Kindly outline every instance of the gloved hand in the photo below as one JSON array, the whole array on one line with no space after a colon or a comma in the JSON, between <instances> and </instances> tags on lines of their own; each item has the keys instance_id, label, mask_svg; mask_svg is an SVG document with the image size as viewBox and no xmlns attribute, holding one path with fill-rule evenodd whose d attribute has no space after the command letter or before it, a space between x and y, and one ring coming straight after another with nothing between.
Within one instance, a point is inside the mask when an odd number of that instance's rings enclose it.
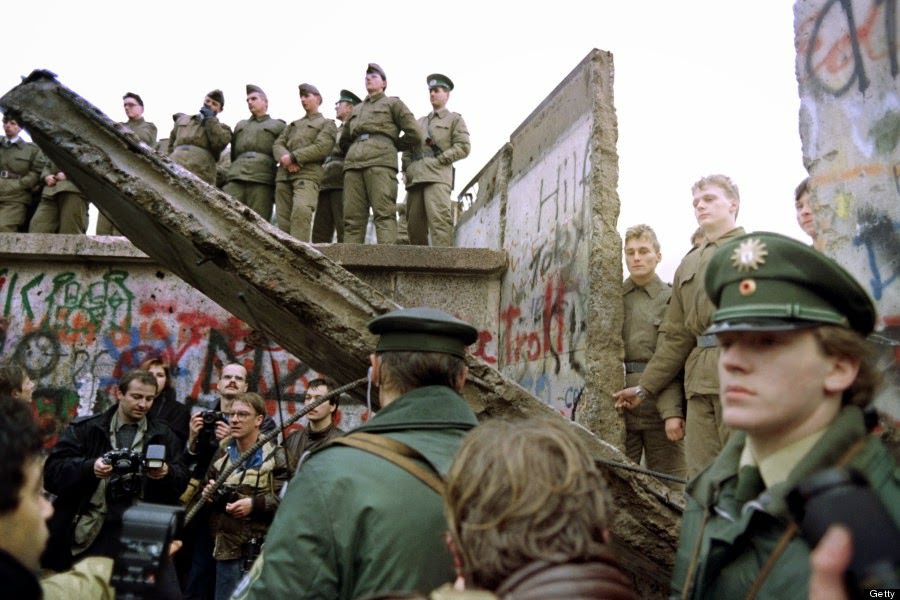
<instances>
[{"instance_id":1,"label":"gloved hand","mask_svg":"<svg viewBox=\"0 0 900 600\"><path fill-rule=\"evenodd\" d=\"M201 119L204 121L210 118L215 116L213 109L205 105L200 108L199 114L200 112Z\"/></svg>"}]
</instances>

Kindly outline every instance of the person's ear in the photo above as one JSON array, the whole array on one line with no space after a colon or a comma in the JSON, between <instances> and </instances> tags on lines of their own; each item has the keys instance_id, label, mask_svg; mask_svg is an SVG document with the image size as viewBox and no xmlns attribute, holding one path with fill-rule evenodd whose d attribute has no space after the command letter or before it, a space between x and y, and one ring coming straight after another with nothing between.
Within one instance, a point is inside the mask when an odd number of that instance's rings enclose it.
<instances>
[{"instance_id":1,"label":"person's ear","mask_svg":"<svg viewBox=\"0 0 900 600\"><path fill-rule=\"evenodd\" d=\"M832 356L827 358L831 361L831 367L825 377L823 384L824 389L826 393L840 395L853 384L859 372L861 362L859 358L853 357Z\"/></svg>"}]
</instances>

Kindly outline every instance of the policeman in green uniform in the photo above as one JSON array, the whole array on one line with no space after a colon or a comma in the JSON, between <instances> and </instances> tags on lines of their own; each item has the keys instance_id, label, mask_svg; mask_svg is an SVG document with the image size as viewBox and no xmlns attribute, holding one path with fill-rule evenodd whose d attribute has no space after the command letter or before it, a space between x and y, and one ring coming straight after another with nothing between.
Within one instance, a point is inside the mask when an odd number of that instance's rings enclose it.
<instances>
[{"instance_id":1,"label":"policeman in green uniform","mask_svg":"<svg viewBox=\"0 0 900 600\"><path fill-rule=\"evenodd\" d=\"M42 173L42 178L45 184L41 199L29 225L29 233L86 234L88 221L88 202L82 192L70 181L65 173L61 171L52 162L47 161Z\"/></svg>"},{"instance_id":2,"label":"policeman in green uniform","mask_svg":"<svg viewBox=\"0 0 900 600\"><path fill-rule=\"evenodd\" d=\"M151 148L156 149L158 131L154 123L146 121L143 117L144 109L144 102L139 94L132 92L127 92L123 97L123 106L128 120L120 124L131 130L139 140L145 143ZM98 217L96 229L97 235L121 235L101 211Z\"/></svg>"},{"instance_id":3,"label":"policeman in green uniform","mask_svg":"<svg viewBox=\"0 0 900 600\"><path fill-rule=\"evenodd\" d=\"M343 218L343 176L344 154L340 146L340 139L344 129L344 124L351 114L353 107L360 103L361 99L351 91L341 89L338 102L335 104L336 118L342 123L337 132L334 146L330 155L326 158L323 166L324 170L320 184L319 195L314 217L312 235L312 243L330 243L336 234L337 242L342 243L344 237Z\"/></svg>"},{"instance_id":4,"label":"policeman in green uniform","mask_svg":"<svg viewBox=\"0 0 900 600\"><path fill-rule=\"evenodd\" d=\"M421 147L425 136L411 112L399 98L385 96L386 76L384 70L376 63L369 63L365 78L367 94L366 99L354 108L345 126L346 134L341 136L341 147L346 153L344 168L344 235L346 243L364 243L370 207L373 213L377 242L394 244L397 239L397 216L396 207L397 185L397 151Z\"/></svg>"},{"instance_id":5,"label":"policeman in green uniform","mask_svg":"<svg viewBox=\"0 0 900 600\"><path fill-rule=\"evenodd\" d=\"M206 94L203 105L198 113L190 115L180 114L175 121L173 129L169 137L167 154L175 161L208 183L214 186L216 179L216 166L220 155L231 140L232 134L230 127L219 121L218 116L224 108L224 94L217 89Z\"/></svg>"},{"instance_id":6,"label":"policeman in green uniform","mask_svg":"<svg viewBox=\"0 0 900 600\"><path fill-rule=\"evenodd\" d=\"M226 181L223 190L248 206L267 221L271 220L275 191L275 179L276 165L272 152L275 141L286 127L284 121L270 117L267 113L268 101L265 92L256 85L248 84L246 88L247 104L252 117L241 121L235 127L231 145L231 163L227 171Z\"/></svg>"},{"instance_id":7,"label":"policeman in green uniform","mask_svg":"<svg viewBox=\"0 0 900 600\"><path fill-rule=\"evenodd\" d=\"M758 232L742 236L722 246L709 263L704 287L716 308L707 333L716 336L720 350L718 364L723 420L734 432L715 461L687 486L687 501L673 576L673 598L808 598L810 543L795 529L786 499L790 490L813 474L841 465L858 472L880 501L893 523L900 525L900 470L879 438L868 433L862 409L870 404L881 379L865 340L877 321L874 305L857 281L831 258L797 241L775 233Z\"/></svg>"},{"instance_id":8,"label":"policeman in green uniform","mask_svg":"<svg viewBox=\"0 0 900 600\"><path fill-rule=\"evenodd\" d=\"M319 186L323 173L323 163L335 144L336 127L331 119L327 119L318 111L323 99L319 91L313 84L304 83L299 85L300 102L306 114L286 127L275 142L272 153L278 167L276 178L276 220L278 227L299 240L309 242L311 234L312 214L317 205Z\"/></svg>"},{"instance_id":9,"label":"policeman in green uniform","mask_svg":"<svg viewBox=\"0 0 900 600\"><path fill-rule=\"evenodd\" d=\"M464 435L478 423L474 414L460 394L467 376L466 347L477 339L477 329L438 309L413 308L393 311L370 321L369 330L380 337L371 360L370 379L377 388L381 411L351 433L312 453L295 474L271 527L261 555L245 581L238 585L234 597L259 599L286 598L326 598L330 600L351 600L385 590L400 592L427 591L454 579L453 563L443 539L447 525L443 516L441 495L412 472L383 455L345 443L361 432L389 447L399 445L429 475L445 474Z\"/></svg>"},{"instance_id":10,"label":"policeman in green uniform","mask_svg":"<svg viewBox=\"0 0 900 600\"><path fill-rule=\"evenodd\" d=\"M38 185L45 160L37 146L20 137L21 128L19 118L16 114L9 112L3 115L3 127L5 136L0 141L0 232L17 232L25 223L34 188Z\"/></svg>"},{"instance_id":11,"label":"policeman in green uniform","mask_svg":"<svg viewBox=\"0 0 900 600\"><path fill-rule=\"evenodd\" d=\"M408 235L410 244L427 246L430 231L432 246L453 246L453 217L450 193L454 182L453 163L467 157L470 151L470 138L465 122L460 114L447 110L446 105L454 85L450 77L435 73L426 78L433 112L419 119L418 123L426 136L424 144L415 150L403 153L403 164L407 193L406 202Z\"/></svg>"}]
</instances>

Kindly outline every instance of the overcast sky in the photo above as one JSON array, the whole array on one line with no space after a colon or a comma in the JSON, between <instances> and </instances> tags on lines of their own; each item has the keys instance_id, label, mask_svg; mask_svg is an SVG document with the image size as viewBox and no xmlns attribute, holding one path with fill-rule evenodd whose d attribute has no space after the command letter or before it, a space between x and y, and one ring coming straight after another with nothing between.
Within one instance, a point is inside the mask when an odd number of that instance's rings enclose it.
<instances>
[{"instance_id":1,"label":"overcast sky","mask_svg":"<svg viewBox=\"0 0 900 600\"><path fill-rule=\"evenodd\" d=\"M662 276L670 279L696 225L692 215L690 185L703 174L729 173L741 189L742 203L739 223L749 230L768 229L805 239L794 219L792 190L804 175L798 129L799 102L794 68L792 1L672 0L560 0L542 5L461 0L453 3L344 1L332 3L286 2L138 2L33 0L6 11L15 24L5 28L0 86L4 92L35 68L51 69L68 86L116 120L125 120L120 98L125 91L139 92L146 104L145 118L156 123L163 138L169 135L172 113L197 111L207 91L220 87L226 96L222 120L231 125L246 117L244 84L255 83L268 92L270 114L289 122L302 116L296 86L304 81L315 84L323 94L322 113L331 118L339 89L348 87L362 97L366 62L377 62L387 71L388 94L400 96L418 117L430 110L425 75L440 71L455 80L449 107L465 116L474 143L470 157L457 165L457 192L484 166L528 115L594 47L613 52L615 65L615 102L618 119L620 230L643 221L657 229L663 248Z\"/></svg>"}]
</instances>

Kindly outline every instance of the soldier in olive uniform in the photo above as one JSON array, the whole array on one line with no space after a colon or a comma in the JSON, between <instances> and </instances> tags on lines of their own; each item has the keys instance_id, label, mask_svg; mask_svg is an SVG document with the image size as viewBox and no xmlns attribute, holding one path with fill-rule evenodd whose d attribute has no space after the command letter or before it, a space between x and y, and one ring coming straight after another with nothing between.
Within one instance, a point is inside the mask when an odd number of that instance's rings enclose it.
<instances>
[{"instance_id":1,"label":"soldier in olive uniform","mask_svg":"<svg viewBox=\"0 0 900 600\"><path fill-rule=\"evenodd\" d=\"M37 146L24 140L20 136L21 129L18 116L13 113L6 113L3 118L3 127L5 135L0 142L0 232L16 232L25 224L28 208L34 189L39 183L45 160Z\"/></svg>"},{"instance_id":2,"label":"soldier in olive uniform","mask_svg":"<svg viewBox=\"0 0 900 600\"><path fill-rule=\"evenodd\" d=\"M306 115L287 126L275 142L272 152L279 167L276 177L276 225L299 240L309 242L311 234L312 214L317 205L319 186L323 172L323 163L335 144L336 127L333 121L324 118L318 110L323 99L317 88L309 83L299 85L300 101Z\"/></svg>"},{"instance_id":3,"label":"soldier in olive uniform","mask_svg":"<svg viewBox=\"0 0 900 600\"><path fill-rule=\"evenodd\" d=\"M266 94L260 87L248 84L246 88L248 108L251 114L250 118L239 122L236 126L231 144L231 163L227 171L226 182L223 190L245 204L268 221L271 219L275 193L275 180L276 164L272 154L274 143L285 128L285 122L271 117L267 114L268 102Z\"/></svg>"},{"instance_id":4,"label":"soldier in olive uniform","mask_svg":"<svg viewBox=\"0 0 900 600\"><path fill-rule=\"evenodd\" d=\"M430 230L432 246L453 246L453 219L450 193L453 185L454 174L453 163L467 157L470 151L469 133L461 114L449 111L446 107L450 91L455 88L450 78L441 74L431 74L426 78L433 112L417 121L426 136L424 145L412 151L403 153L403 163L407 193L406 204L409 244L428 245L428 234Z\"/></svg>"},{"instance_id":5,"label":"soldier in olive uniform","mask_svg":"<svg viewBox=\"0 0 900 600\"><path fill-rule=\"evenodd\" d=\"M156 149L158 132L155 124L147 121L143 118L144 108L144 103L140 95L133 92L127 92L122 99L127 121L120 124L130 129L138 139L146 144L151 148ZM101 212L98 217L96 229L97 235L122 235Z\"/></svg>"},{"instance_id":6,"label":"soldier in olive uniform","mask_svg":"<svg viewBox=\"0 0 900 600\"><path fill-rule=\"evenodd\" d=\"M88 221L88 203L82 192L70 181L65 173L61 171L52 162L47 161L42 173L42 178L45 185L40 202L29 224L29 233L86 234Z\"/></svg>"},{"instance_id":7,"label":"soldier in olive uniform","mask_svg":"<svg viewBox=\"0 0 900 600\"><path fill-rule=\"evenodd\" d=\"M207 93L199 113L191 115L181 114L175 121L173 129L169 137L167 154L176 162L180 164L211 185L215 185L217 161L221 153L231 140L232 132L228 126L218 120L217 115L224 109L224 95L219 89Z\"/></svg>"},{"instance_id":8,"label":"soldier in olive uniform","mask_svg":"<svg viewBox=\"0 0 900 600\"><path fill-rule=\"evenodd\" d=\"M713 461L727 440L729 431L722 420L717 369L718 349L715 337L704 333L709 326L714 308L703 287L703 276L714 253L724 244L745 233L743 229L734 226L740 203L737 186L726 175L710 175L697 181L692 188L695 217L705 233L705 240L685 256L675 273L671 299L662 324L658 344L637 385L621 390L614 395L617 407L629 409L636 407L645 399L658 394L684 369L687 404L685 449L688 477L692 478Z\"/></svg>"},{"instance_id":9,"label":"soldier in olive uniform","mask_svg":"<svg viewBox=\"0 0 900 600\"><path fill-rule=\"evenodd\" d=\"M349 117L354 106L360 103L361 99L350 91L343 89L335 106L336 118L342 123L337 132L334 146L330 155L325 159L323 176L320 185L318 201L313 222L312 243L330 243L336 234L338 243L342 243L344 238L343 215L343 176L344 154L340 146L340 139L344 129L343 125Z\"/></svg>"},{"instance_id":10,"label":"soldier in olive uniform","mask_svg":"<svg viewBox=\"0 0 900 600\"><path fill-rule=\"evenodd\" d=\"M425 136L410 110L399 98L385 96L386 74L376 63L369 63L365 78L367 95L364 101L355 107L346 125L346 135L341 136L341 147L346 153L344 168L344 235L346 243L364 243L370 206L374 214L375 231L378 243L395 243L397 239L396 197L397 193L397 151L421 147Z\"/></svg>"},{"instance_id":11,"label":"soldier in olive uniform","mask_svg":"<svg viewBox=\"0 0 900 600\"><path fill-rule=\"evenodd\" d=\"M663 282L655 272L661 257L659 242L654 231L648 225L636 225L627 230L625 236L625 257L629 276L623 284L625 365L626 385L636 384L656 347L658 331L672 292L671 286ZM684 430L684 402L682 377L678 376L656 397L624 413L626 428L625 453L633 462L640 463L643 453L647 468L684 479L686 469L683 444ZM669 481L663 481L674 489L680 489L682 485Z\"/></svg>"}]
</instances>

